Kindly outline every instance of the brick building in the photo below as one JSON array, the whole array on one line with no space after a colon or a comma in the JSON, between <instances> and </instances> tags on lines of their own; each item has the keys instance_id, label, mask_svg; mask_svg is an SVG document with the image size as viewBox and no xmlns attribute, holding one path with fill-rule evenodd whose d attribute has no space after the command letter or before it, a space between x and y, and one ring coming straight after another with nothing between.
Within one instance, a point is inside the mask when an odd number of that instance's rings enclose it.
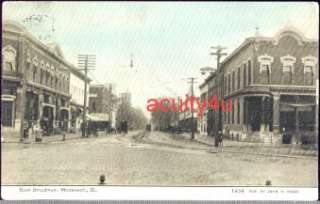
<instances>
[{"instance_id":1,"label":"brick building","mask_svg":"<svg viewBox=\"0 0 320 204\"><path fill-rule=\"evenodd\" d=\"M210 122L208 117L208 128L219 122L224 133L240 140L255 140L267 142L275 141L280 139L279 134L283 127L286 131L298 136L303 132L311 132L316 129L315 125L316 93L316 80L318 77L318 41L306 38L302 33L295 28L287 26L279 31L274 37L267 37L257 36L248 38L222 62L217 75L205 83L214 83L214 78L217 82L218 88L209 90L208 95L215 93L226 100L232 99L232 112L228 112L222 113L222 117L214 116L216 122Z\"/></svg>"},{"instance_id":2,"label":"brick building","mask_svg":"<svg viewBox=\"0 0 320 204\"><path fill-rule=\"evenodd\" d=\"M45 45L34 37L23 27L17 23L12 21L3 22L2 41L2 70L1 109L1 121L3 128L4 139L13 140L23 140L25 127L38 124L44 131L44 135L54 135L56 128L68 130L70 123L70 95L69 91L70 85L70 70L73 66L65 60L59 46Z\"/></svg>"}]
</instances>

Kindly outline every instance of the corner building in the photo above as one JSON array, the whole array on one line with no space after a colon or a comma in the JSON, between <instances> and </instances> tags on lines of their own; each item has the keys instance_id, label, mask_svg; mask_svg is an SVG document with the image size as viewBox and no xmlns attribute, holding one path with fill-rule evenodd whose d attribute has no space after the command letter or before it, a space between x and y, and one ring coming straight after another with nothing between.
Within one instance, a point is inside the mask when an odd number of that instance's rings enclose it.
<instances>
[{"instance_id":1,"label":"corner building","mask_svg":"<svg viewBox=\"0 0 320 204\"><path fill-rule=\"evenodd\" d=\"M316 122L316 81L318 77L318 41L312 39L308 39L299 31L293 27L286 27L281 30L273 37L267 37L257 36L248 38L221 63L219 71L219 86L222 87L222 96L226 100L232 99L233 108L232 112L228 112L222 113L221 121L222 125L222 129L225 134L235 139L242 140L269 142L278 142L281 138L280 136L282 128L294 135L301 135L302 131L312 133L318 128ZM213 126L208 123L208 127Z\"/></svg>"},{"instance_id":2,"label":"corner building","mask_svg":"<svg viewBox=\"0 0 320 204\"><path fill-rule=\"evenodd\" d=\"M70 125L70 69L76 69L64 59L61 49L56 45L45 45L30 34L24 27L13 21L3 21L2 42L2 65L1 69L2 73L1 104L1 121L3 129L2 132L5 140L10 141L22 140L24 136L24 129L31 124L38 124L44 131L44 136L54 135L58 129L68 130Z\"/></svg>"}]
</instances>

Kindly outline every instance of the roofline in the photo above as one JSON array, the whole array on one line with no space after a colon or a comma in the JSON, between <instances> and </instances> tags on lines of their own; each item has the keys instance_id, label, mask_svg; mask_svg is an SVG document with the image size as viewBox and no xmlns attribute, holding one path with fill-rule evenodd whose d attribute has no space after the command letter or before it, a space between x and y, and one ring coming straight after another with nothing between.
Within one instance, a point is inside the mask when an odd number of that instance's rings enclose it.
<instances>
[{"instance_id":1,"label":"roofline","mask_svg":"<svg viewBox=\"0 0 320 204\"><path fill-rule=\"evenodd\" d=\"M234 56L239 52L246 46L254 42L260 42L262 41L273 42L275 39L280 33L279 32L273 37L265 37L261 36L255 37L249 37L244 40L236 49L221 62L220 67L221 67L225 64ZM304 42L310 43L314 43L318 44L318 40L314 39L307 38L303 36L302 35L303 41ZM286 32L286 30L282 30L282 32ZM299 34L300 36L300 33Z\"/></svg>"},{"instance_id":2,"label":"roofline","mask_svg":"<svg viewBox=\"0 0 320 204\"><path fill-rule=\"evenodd\" d=\"M89 82L93 81L92 80L92 79L87 76L79 70L77 70L76 66L69 62L64 58L57 55L53 52L51 51L49 46L46 45L32 35L24 26L20 25L20 23L12 20L5 20L7 21L3 21L2 25L3 33L4 31L9 32L13 32L26 37L40 47L50 54L55 57L62 62L68 67L69 71L76 74ZM8 30L5 29L5 24L9 25L13 25L19 27L24 31L22 32L20 32Z\"/></svg>"}]
</instances>

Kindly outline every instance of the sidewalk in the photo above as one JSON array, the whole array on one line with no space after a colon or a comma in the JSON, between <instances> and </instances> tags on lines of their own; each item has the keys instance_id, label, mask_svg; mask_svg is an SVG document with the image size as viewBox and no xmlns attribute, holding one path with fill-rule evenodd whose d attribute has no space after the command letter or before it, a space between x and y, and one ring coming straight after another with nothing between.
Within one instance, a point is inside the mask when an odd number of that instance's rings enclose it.
<instances>
[{"instance_id":1,"label":"sidewalk","mask_svg":"<svg viewBox=\"0 0 320 204\"><path fill-rule=\"evenodd\" d=\"M195 134L195 141L201 143L214 147L212 151L213 152L222 151L226 152L239 153L251 154L262 155L273 156L271 155L280 156L286 155L295 156L318 156L318 152L315 148L311 146L291 144L287 145L283 144L269 144L261 143L232 141L227 139L223 140L223 147L215 147L214 146L214 137L199 135L201 134ZM191 139L190 133L183 133L178 135L181 136L181 139Z\"/></svg>"},{"instance_id":2,"label":"sidewalk","mask_svg":"<svg viewBox=\"0 0 320 204\"><path fill-rule=\"evenodd\" d=\"M43 136L42 137L42 141L40 142L35 142L35 138L31 138L32 141L25 142L28 143L49 143L54 142L63 141L63 137L62 134L57 134L59 135ZM69 133L65 135L65 141L72 140L81 139L82 137L81 131L77 133ZM20 140L20 138L16 137L12 138L9 137L2 141L2 143L21 143ZM98 132L98 137L105 136L107 135L105 131L102 131ZM92 135L91 134L89 138L94 138L96 137ZM108 135L110 135L109 133Z\"/></svg>"}]
</instances>

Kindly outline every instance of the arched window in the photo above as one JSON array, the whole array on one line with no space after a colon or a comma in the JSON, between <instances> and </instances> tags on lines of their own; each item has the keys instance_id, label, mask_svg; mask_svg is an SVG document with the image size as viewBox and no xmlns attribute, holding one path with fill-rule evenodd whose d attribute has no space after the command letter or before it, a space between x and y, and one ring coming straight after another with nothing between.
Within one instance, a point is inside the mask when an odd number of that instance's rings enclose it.
<instances>
[{"instance_id":1,"label":"arched window","mask_svg":"<svg viewBox=\"0 0 320 204\"><path fill-rule=\"evenodd\" d=\"M15 49L10 45L8 45L2 49L2 60L3 58L2 64L3 62L2 66L5 71L15 72L16 70L16 57L17 53Z\"/></svg>"},{"instance_id":2,"label":"arched window","mask_svg":"<svg viewBox=\"0 0 320 204\"><path fill-rule=\"evenodd\" d=\"M270 56L265 54L259 57L258 56L258 60L260 64L260 83L264 84L268 84L272 81L270 80L271 74L271 65L273 62L273 57Z\"/></svg>"},{"instance_id":3,"label":"arched window","mask_svg":"<svg viewBox=\"0 0 320 204\"><path fill-rule=\"evenodd\" d=\"M315 67L317 63L317 58L312 56L307 56L302 58L302 62L304 65L304 84L307 85L314 85L314 81Z\"/></svg>"},{"instance_id":4,"label":"arched window","mask_svg":"<svg viewBox=\"0 0 320 204\"><path fill-rule=\"evenodd\" d=\"M282 84L292 84L293 80L294 66L295 61L296 63L296 58L292 56L288 55L281 57L280 59L283 65L282 74Z\"/></svg>"},{"instance_id":5,"label":"arched window","mask_svg":"<svg viewBox=\"0 0 320 204\"><path fill-rule=\"evenodd\" d=\"M32 77L32 81L35 82L36 82L37 74L37 69L35 66L33 69Z\"/></svg>"}]
</instances>

